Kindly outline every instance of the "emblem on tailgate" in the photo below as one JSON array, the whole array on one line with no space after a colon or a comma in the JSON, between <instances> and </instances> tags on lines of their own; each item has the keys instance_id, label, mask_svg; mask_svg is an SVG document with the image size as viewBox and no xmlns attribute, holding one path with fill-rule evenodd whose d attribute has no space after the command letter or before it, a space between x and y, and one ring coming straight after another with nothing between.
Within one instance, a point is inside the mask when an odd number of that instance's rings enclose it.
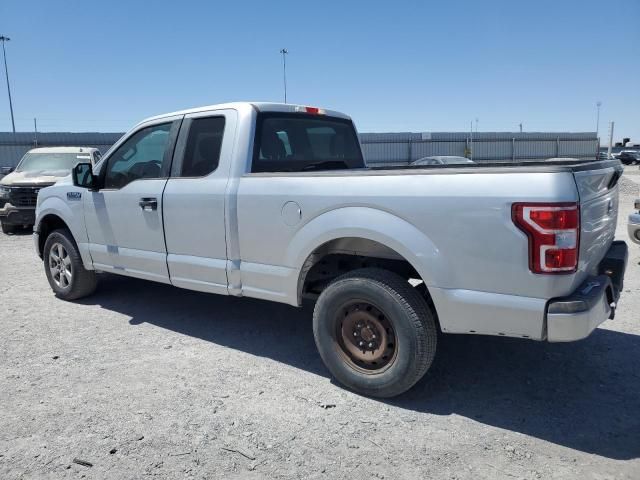
<instances>
[{"instance_id":1,"label":"emblem on tailgate","mask_svg":"<svg viewBox=\"0 0 640 480\"><path fill-rule=\"evenodd\" d=\"M67 199L70 201L77 201L81 199L82 193L80 192L67 192Z\"/></svg>"}]
</instances>

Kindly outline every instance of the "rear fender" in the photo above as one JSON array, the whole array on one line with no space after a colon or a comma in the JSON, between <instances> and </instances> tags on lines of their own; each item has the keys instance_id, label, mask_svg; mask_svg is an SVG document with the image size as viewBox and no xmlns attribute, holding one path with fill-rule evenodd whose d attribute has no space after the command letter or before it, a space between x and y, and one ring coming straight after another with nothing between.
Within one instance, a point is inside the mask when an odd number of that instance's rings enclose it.
<instances>
[{"instance_id":1,"label":"rear fender","mask_svg":"<svg viewBox=\"0 0 640 480\"><path fill-rule=\"evenodd\" d=\"M368 207L344 207L323 213L307 223L297 232L290 242L287 250L286 265L294 267L298 273L295 284L287 286L288 296L297 291L297 284L302 267L307 259L318 247L332 240L349 237L361 238L375 241L393 250L410 263L428 287L446 282L449 274L446 261L432 241L412 224L397 216L385 211Z\"/></svg>"}]
</instances>

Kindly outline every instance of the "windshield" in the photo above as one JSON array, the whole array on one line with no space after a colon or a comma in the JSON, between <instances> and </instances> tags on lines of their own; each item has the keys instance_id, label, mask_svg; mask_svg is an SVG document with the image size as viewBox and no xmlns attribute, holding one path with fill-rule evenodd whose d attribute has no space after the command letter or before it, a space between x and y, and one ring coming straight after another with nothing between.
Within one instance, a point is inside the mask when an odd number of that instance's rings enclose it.
<instances>
[{"instance_id":1,"label":"windshield","mask_svg":"<svg viewBox=\"0 0 640 480\"><path fill-rule=\"evenodd\" d=\"M27 152L16 169L16 171L64 170L71 170L78 162L90 162L91 159L89 154L75 153L43 153Z\"/></svg>"}]
</instances>

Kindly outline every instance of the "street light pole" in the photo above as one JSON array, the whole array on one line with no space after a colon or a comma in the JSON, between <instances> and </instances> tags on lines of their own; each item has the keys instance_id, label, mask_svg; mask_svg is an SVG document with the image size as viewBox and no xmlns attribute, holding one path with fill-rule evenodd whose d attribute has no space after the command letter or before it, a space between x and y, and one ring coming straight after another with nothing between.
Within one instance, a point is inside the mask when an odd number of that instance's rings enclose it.
<instances>
[{"instance_id":1,"label":"street light pole","mask_svg":"<svg viewBox=\"0 0 640 480\"><path fill-rule=\"evenodd\" d=\"M473 161L473 121L471 121L470 124L470 160Z\"/></svg>"},{"instance_id":2,"label":"street light pole","mask_svg":"<svg viewBox=\"0 0 640 480\"><path fill-rule=\"evenodd\" d=\"M599 128L600 109L602 103L601 101L597 101L596 105L597 107L597 112L596 131L596 138L598 138Z\"/></svg>"},{"instance_id":3,"label":"street light pole","mask_svg":"<svg viewBox=\"0 0 640 480\"><path fill-rule=\"evenodd\" d=\"M279 51L282 55L283 61L283 73L284 95L284 102L286 105L287 101L287 92L286 71L286 54L290 53L286 50L288 49L284 48Z\"/></svg>"},{"instance_id":4,"label":"street light pole","mask_svg":"<svg viewBox=\"0 0 640 480\"><path fill-rule=\"evenodd\" d=\"M15 126L11 95L9 79L8 72L5 47L5 42L10 41L10 38L0 34L0 42L2 42L3 56L4 60L5 74L6 78L8 95L10 111L11 115L12 129L15 136Z\"/></svg>"}]
</instances>

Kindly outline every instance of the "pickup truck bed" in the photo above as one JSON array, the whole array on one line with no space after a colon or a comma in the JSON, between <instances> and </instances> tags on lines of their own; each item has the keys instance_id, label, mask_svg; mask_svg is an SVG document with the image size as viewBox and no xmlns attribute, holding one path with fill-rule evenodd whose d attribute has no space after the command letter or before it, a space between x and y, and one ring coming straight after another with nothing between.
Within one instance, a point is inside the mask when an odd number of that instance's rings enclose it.
<instances>
[{"instance_id":1,"label":"pickup truck bed","mask_svg":"<svg viewBox=\"0 0 640 480\"><path fill-rule=\"evenodd\" d=\"M321 356L333 374L347 387L370 395L391 396L408 389L428 368L434 356L438 332L502 335L552 341L581 339L613 314L626 264L626 245L613 244L618 206L617 181L622 171L618 161L556 162L510 166L500 165L375 169L365 168L352 121L341 113L292 105L241 103L207 107L155 117L139 124L111 149L95 170L80 163L70 178L44 190L39 195L35 242L54 292L65 299L77 298L95 289L95 270L133 276L205 292L257 298L299 306L305 297L315 300L314 331ZM55 259L57 245L76 250L79 259L74 268L85 277L86 289L65 280L65 270ZM216 159L207 171L205 161Z\"/></svg>"}]
</instances>

